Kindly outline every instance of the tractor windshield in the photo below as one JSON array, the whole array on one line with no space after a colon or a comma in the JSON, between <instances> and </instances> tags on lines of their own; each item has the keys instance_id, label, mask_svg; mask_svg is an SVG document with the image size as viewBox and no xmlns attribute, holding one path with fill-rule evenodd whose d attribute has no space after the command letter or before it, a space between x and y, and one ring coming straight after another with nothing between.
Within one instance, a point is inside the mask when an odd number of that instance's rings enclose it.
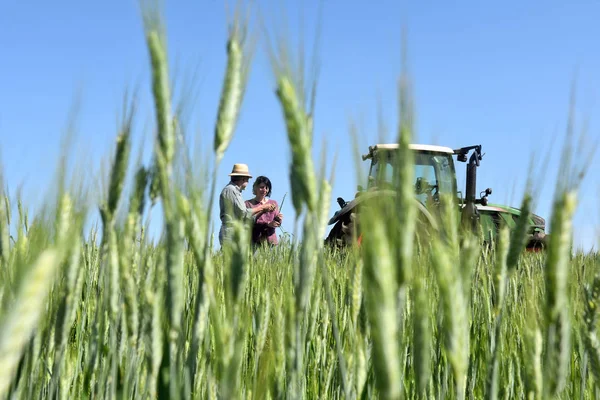
<instances>
[{"instance_id":1,"label":"tractor windshield","mask_svg":"<svg viewBox=\"0 0 600 400\"><path fill-rule=\"evenodd\" d=\"M436 196L439 194L447 194L454 196L457 192L453 159L451 154L437 152L423 151L417 151L413 152L415 160L413 181L417 198L424 203L429 196ZM393 187L395 168L395 151L380 151L377 156L372 159L371 167L369 173L369 177L368 188L376 186L382 189Z\"/></svg>"}]
</instances>

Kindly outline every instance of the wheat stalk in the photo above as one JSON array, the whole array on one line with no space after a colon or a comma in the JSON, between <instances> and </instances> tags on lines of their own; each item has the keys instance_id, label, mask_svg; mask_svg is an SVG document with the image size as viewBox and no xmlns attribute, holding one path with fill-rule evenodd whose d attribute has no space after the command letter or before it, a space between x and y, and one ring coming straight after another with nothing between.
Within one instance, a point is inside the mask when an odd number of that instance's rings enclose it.
<instances>
[{"instance_id":1,"label":"wheat stalk","mask_svg":"<svg viewBox=\"0 0 600 400\"><path fill-rule=\"evenodd\" d=\"M364 265L364 294L373 345L372 353L374 369L377 375L376 383L381 397L388 399L395 399L400 397L400 382L401 378L399 357L400 351L397 339L398 335L397 295L398 289L394 261L392 257L393 253L382 222L384 217L371 209L372 213L366 218L360 218L365 222L363 231L368 232L363 241L362 250Z\"/></svg>"}]
</instances>

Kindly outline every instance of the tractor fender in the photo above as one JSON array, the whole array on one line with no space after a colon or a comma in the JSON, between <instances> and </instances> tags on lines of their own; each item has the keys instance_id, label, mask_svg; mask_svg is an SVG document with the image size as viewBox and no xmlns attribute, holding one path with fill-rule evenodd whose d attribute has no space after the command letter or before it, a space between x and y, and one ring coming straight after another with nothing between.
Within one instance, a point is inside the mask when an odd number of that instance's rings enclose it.
<instances>
[{"instance_id":1,"label":"tractor fender","mask_svg":"<svg viewBox=\"0 0 600 400\"><path fill-rule=\"evenodd\" d=\"M343 219L348 215L353 212L358 205L376 197L385 196L397 197L397 192L393 190L378 190L376 191L368 192L361 194L348 203L341 209L335 213L333 217L329 220L328 225L334 224ZM434 218L424 205L417 199L413 197L413 199L416 204L417 210L424 216L431 227L436 231L438 231L438 225Z\"/></svg>"},{"instance_id":2,"label":"tractor fender","mask_svg":"<svg viewBox=\"0 0 600 400\"><path fill-rule=\"evenodd\" d=\"M332 225L334 224L350 213L360 204L366 200L385 195L390 196L394 196L397 194L392 190L376 190L378 191L366 192L362 193L346 204L345 206L335 213L333 217L329 219L328 225Z\"/></svg>"}]
</instances>

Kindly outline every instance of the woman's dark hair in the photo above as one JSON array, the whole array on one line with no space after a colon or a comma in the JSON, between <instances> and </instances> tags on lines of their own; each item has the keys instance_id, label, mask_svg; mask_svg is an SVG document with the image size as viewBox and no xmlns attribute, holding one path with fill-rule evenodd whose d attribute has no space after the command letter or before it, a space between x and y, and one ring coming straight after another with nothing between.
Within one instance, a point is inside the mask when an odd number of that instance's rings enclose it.
<instances>
[{"instance_id":1,"label":"woman's dark hair","mask_svg":"<svg viewBox=\"0 0 600 400\"><path fill-rule=\"evenodd\" d=\"M253 186L253 191L259 185L264 183L267 187L268 191L266 195L268 197L270 197L272 188L271 181L265 176L258 176L255 181L255 182Z\"/></svg>"}]
</instances>

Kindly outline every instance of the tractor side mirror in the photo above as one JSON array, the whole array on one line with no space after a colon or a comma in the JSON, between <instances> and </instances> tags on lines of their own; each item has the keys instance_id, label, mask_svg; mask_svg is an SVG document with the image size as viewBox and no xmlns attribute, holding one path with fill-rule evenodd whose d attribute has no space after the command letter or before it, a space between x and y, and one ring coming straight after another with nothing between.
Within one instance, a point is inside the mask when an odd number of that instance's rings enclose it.
<instances>
[{"instance_id":1,"label":"tractor side mirror","mask_svg":"<svg viewBox=\"0 0 600 400\"><path fill-rule=\"evenodd\" d=\"M481 204L485 206L487 206L488 202L488 198L487 197L492 194L492 190L491 188L487 188L485 191L480 193L481 198L480 203Z\"/></svg>"}]
</instances>

